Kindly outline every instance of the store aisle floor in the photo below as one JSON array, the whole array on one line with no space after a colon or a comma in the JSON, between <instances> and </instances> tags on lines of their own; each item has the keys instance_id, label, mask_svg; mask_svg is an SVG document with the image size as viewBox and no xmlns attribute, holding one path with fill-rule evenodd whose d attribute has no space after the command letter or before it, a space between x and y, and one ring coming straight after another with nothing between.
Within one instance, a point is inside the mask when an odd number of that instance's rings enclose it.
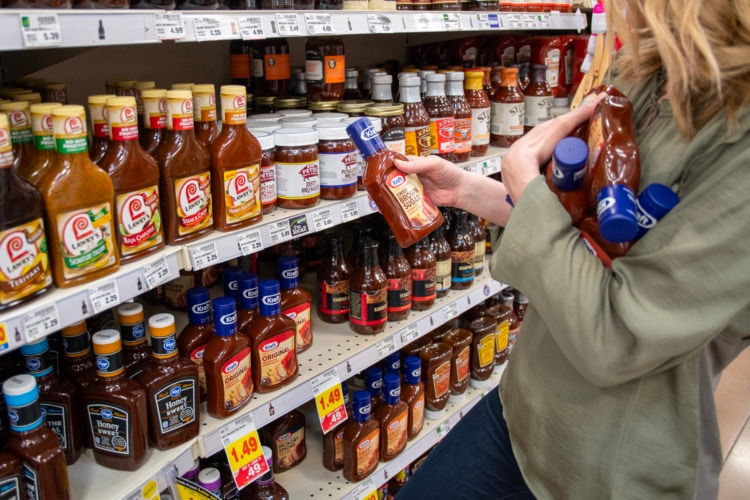
<instances>
[{"instance_id":1,"label":"store aisle floor","mask_svg":"<svg viewBox=\"0 0 750 500\"><path fill-rule=\"evenodd\" d=\"M748 498L750 494L750 348L748 348L724 371L715 395L722 444L725 460L720 479L719 500L739 500Z\"/></svg>"}]
</instances>

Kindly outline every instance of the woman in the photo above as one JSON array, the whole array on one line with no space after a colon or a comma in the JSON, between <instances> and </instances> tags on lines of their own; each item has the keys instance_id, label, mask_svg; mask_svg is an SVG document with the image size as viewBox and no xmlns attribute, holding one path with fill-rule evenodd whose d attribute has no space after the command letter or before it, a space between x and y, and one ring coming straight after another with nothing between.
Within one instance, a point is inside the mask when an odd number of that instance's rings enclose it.
<instances>
[{"instance_id":1,"label":"woman","mask_svg":"<svg viewBox=\"0 0 750 500\"><path fill-rule=\"evenodd\" d=\"M675 189L681 202L609 269L587 251L569 217L540 174L556 143L589 118L595 103L589 103L564 116L537 127L507 151L502 164L503 184L469 173L435 157L396 162L402 171L418 174L432 199L440 205L457 206L505 228L501 241L495 234L491 270L493 277L523 291L532 303L497 392L486 396L439 445L397 498L551 498L555 499L652 498L716 498L722 458L712 392L717 375L750 341L750 3L746 0L605 0L607 15L625 44L617 59L612 84L628 96L634 107L642 166L640 189L657 181Z\"/></svg>"}]
</instances>

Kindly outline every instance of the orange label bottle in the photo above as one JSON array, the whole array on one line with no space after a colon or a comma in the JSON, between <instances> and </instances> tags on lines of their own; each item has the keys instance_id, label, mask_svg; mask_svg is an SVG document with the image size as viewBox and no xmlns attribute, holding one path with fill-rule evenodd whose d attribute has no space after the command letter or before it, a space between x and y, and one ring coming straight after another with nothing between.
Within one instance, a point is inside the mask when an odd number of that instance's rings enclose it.
<instances>
[{"instance_id":1,"label":"orange label bottle","mask_svg":"<svg viewBox=\"0 0 750 500\"><path fill-rule=\"evenodd\" d=\"M217 122L217 108L215 88L213 84L201 84L199 85L192 85L191 90L193 94L194 128L196 138L208 148L218 136L220 132Z\"/></svg>"},{"instance_id":2,"label":"orange label bottle","mask_svg":"<svg viewBox=\"0 0 750 500\"><path fill-rule=\"evenodd\" d=\"M466 99L471 109L471 157L477 157L484 156L487 152L490 140L491 103L484 89L482 84L484 73L481 69L476 69L472 70L466 69L465 74L464 90Z\"/></svg>"},{"instance_id":3,"label":"orange label bottle","mask_svg":"<svg viewBox=\"0 0 750 500\"><path fill-rule=\"evenodd\" d=\"M109 145L109 127L106 114L106 101L111 98L116 96L113 94L105 94L101 95L93 95L88 97L88 102L89 114L91 119L92 135L92 141L89 148L89 154L91 161L97 164L104 156Z\"/></svg>"},{"instance_id":4,"label":"orange label bottle","mask_svg":"<svg viewBox=\"0 0 750 500\"><path fill-rule=\"evenodd\" d=\"M30 105L31 118L36 154L32 161L19 166L18 173L28 181L38 187L41 179L47 172L52 164L55 153L55 146L52 122L51 110L62 105L59 103L37 103Z\"/></svg>"},{"instance_id":5,"label":"orange label bottle","mask_svg":"<svg viewBox=\"0 0 750 500\"><path fill-rule=\"evenodd\" d=\"M167 112L166 89L148 89L142 91L143 107L143 130L139 137L139 141L144 150L152 156L164 138L167 125Z\"/></svg>"},{"instance_id":6,"label":"orange label bottle","mask_svg":"<svg viewBox=\"0 0 750 500\"><path fill-rule=\"evenodd\" d=\"M430 419L438 419L443 415L450 396L450 381L452 350L451 346L443 342L436 342L426 346L419 351L422 367L422 375L425 386L425 416Z\"/></svg>"}]
</instances>

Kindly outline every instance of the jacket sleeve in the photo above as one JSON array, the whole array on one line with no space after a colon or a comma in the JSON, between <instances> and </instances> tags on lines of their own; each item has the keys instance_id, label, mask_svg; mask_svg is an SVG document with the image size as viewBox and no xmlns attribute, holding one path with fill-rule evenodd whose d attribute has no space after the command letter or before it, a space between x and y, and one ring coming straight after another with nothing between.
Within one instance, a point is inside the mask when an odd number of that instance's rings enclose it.
<instances>
[{"instance_id":1,"label":"jacket sleeve","mask_svg":"<svg viewBox=\"0 0 750 500\"><path fill-rule=\"evenodd\" d=\"M523 291L572 365L593 384L600 386L613 385L667 369L689 356L731 325L748 312L750 300L750 204L746 201L750 186L750 154L715 159L723 164L681 199L680 203L632 247L628 255L614 260L611 269L605 268L585 247L567 213L541 177L529 184L516 204L491 263L492 276Z\"/></svg>"}]
</instances>

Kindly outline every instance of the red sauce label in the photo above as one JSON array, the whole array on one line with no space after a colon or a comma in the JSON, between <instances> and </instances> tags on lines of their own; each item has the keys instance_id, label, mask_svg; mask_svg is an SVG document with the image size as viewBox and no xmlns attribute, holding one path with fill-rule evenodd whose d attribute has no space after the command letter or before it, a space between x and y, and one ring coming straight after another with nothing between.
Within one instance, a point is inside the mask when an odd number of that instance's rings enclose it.
<instances>
[{"instance_id":1,"label":"red sauce label","mask_svg":"<svg viewBox=\"0 0 750 500\"><path fill-rule=\"evenodd\" d=\"M296 350L299 351L309 345L312 341L311 316L311 303L305 302L282 311L282 313L294 321L296 326Z\"/></svg>"},{"instance_id":2,"label":"red sauce label","mask_svg":"<svg viewBox=\"0 0 750 500\"><path fill-rule=\"evenodd\" d=\"M378 326L384 324L387 320L387 288L372 292L367 292L350 289L349 297L350 303L350 321L355 324L365 326Z\"/></svg>"},{"instance_id":3,"label":"red sauce label","mask_svg":"<svg viewBox=\"0 0 750 500\"><path fill-rule=\"evenodd\" d=\"M446 361L435 369L432 375L432 381L434 389L435 397L439 398L448 392L450 385L450 361Z\"/></svg>"},{"instance_id":4,"label":"red sauce label","mask_svg":"<svg viewBox=\"0 0 750 500\"><path fill-rule=\"evenodd\" d=\"M249 348L245 348L225 362L221 368L221 379L223 386L224 399L223 408L229 411L242 405L246 400L252 396L253 388L253 384L251 366L251 352Z\"/></svg>"},{"instance_id":5,"label":"red sauce label","mask_svg":"<svg viewBox=\"0 0 750 500\"><path fill-rule=\"evenodd\" d=\"M472 122L471 118L462 118L458 119L455 119L454 140L454 153L465 153L471 151L472 139L471 131L472 133Z\"/></svg>"},{"instance_id":6,"label":"red sauce label","mask_svg":"<svg viewBox=\"0 0 750 500\"><path fill-rule=\"evenodd\" d=\"M176 209L178 221L178 231L180 235L188 234L213 225L211 197L211 188L210 171L205 174L185 177L175 181L175 197L177 204Z\"/></svg>"},{"instance_id":7,"label":"red sauce label","mask_svg":"<svg viewBox=\"0 0 750 500\"><path fill-rule=\"evenodd\" d=\"M163 240L161 228L162 224L159 208L159 197L157 185L148 188L124 194L118 195L116 199L118 218L118 230L120 237L120 255L126 255L134 254L160 244Z\"/></svg>"},{"instance_id":8,"label":"red sauce label","mask_svg":"<svg viewBox=\"0 0 750 500\"><path fill-rule=\"evenodd\" d=\"M386 188L390 190L401 209L406 215L413 228L420 228L429 225L436 219L439 213L431 199L426 196L423 186L415 174L411 174L407 175L393 168L386 177Z\"/></svg>"},{"instance_id":9,"label":"red sauce label","mask_svg":"<svg viewBox=\"0 0 750 500\"><path fill-rule=\"evenodd\" d=\"M295 332L292 330L288 330L262 341L258 346L258 356L260 360L260 378L259 382L261 386L268 387L277 385L285 381L297 371L297 360L295 352Z\"/></svg>"},{"instance_id":10,"label":"red sauce label","mask_svg":"<svg viewBox=\"0 0 750 500\"><path fill-rule=\"evenodd\" d=\"M387 281L387 313L395 313L410 310L412 298L411 291L412 287L410 277L405 277L401 278L389 278Z\"/></svg>"},{"instance_id":11,"label":"red sauce label","mask_svg":"<svg viewBox=\"0 0 750 500\"><path fill-rule=\"evenodd\" d=\"M347 314L349 311L349 280L343 280L341 281L321 281L319 286L320 292L319 297L318 310L323 313L328 314Z\"/></svg>"},{"instance_id":12,"label":"red sauce label","mask_svg":"<svg viewBox=\"0 0 750 500\"><path fill-rule=\"evenodd\" d=\"M460 351L455 360L456 371L458 382L463 382L469 376L470 372L470 347L466 346L465 348Z\"/></svg>"},{"instance_id":13,"label":"red sauce label","mask_svg":"<svg viewBox=\"0 0 750 500\"><path fill-rule=\"evenodd\" d=\"M0 304L7 304L29 295L51 284L49 261L43 223L42 219L37 219L5 231L0 231Z\"/></svg>"},{"instance_id":14,"label":"red sauce label","mask_svg":"<svg viewBox=\"0 0 750 500\"><path fill-rule=\"evenodd\" d=\"M436 268L429 268L427 269L412 269L412 280L413 284L412 301L417 302L424 302L436 299Z\"/></svg>"},{"instance_id":15,"label":"red sauce label","mask_svg":"<svg viewBox=\"0 0 750 500\"><path fill-rule=\"evenodd\" d=\"M446 154L454 151L455 117L451 117L435 118L430 118L430 154Z\"/></svg>"}]
</instances>

